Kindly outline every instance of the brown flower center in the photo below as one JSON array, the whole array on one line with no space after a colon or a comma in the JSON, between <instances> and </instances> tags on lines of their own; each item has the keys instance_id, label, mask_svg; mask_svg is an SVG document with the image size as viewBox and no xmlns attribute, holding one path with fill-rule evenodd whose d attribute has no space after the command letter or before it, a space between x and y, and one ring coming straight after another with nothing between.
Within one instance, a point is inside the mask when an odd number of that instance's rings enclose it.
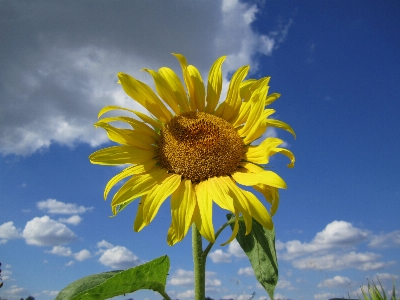
<instances>
[{"instance_id":1,"label":"brown flower center","mask_svg":"<svg viewBox=\"0 0 400 300\"><path fill-rule=\"evenodd\" d=\"M223 119L203 112L188 112L179 116L175 116L167 123L162 130L158 145L158 160L161 165L173 173L180 174L185 178L189 179L193 182L199 182L211 177L231 174L237 169L244 153L243 141L234 129L232 125Z\"/></svg>"}]
</instances>

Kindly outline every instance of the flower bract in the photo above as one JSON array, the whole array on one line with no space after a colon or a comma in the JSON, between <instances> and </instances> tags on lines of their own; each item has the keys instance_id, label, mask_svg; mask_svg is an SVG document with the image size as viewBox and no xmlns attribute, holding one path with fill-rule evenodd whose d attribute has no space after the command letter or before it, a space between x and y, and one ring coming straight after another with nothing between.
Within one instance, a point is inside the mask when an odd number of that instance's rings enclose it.
<instances>
[{"instance_id":1,"label":"flower bract","mask_svg":"<svg viewBox=\"0 0 400 300\"><path fill-rule=\"evenodd\" d=\"M125 73L118 74L120 84L127 95L147 109L148 114L118 106L106 106L99 113L100 120L94 126L104 128L110 139L119 145L99 150L90 155L90 161L95 164L110 165L126 165L125 169L111 179L105 187L104 199L117 183L123 180L123 184L114 195L111 202L112 211L115 216L133 202L137 203L137 212L133 229L138 232L151 223L157 214L161 205L170 197L171 221L167 236L168 245L172 245L184 239L193 221L204 238L215 243L215 233L212 218L214 204L236 215L236 221L233 232L226 244L234 239L238 230L238 216L244 217L247 234L251 232L252 217L269 230L273 228L271 216L276 213L279 203L278 189L286 187L285 181L277 174L267 168L271 156L279 152L289 158L289 167L293 167L295 159L291 151L282 147L283 140L273 137L267 137L256 145L252 144L255 140L262 138L269 126L279 128L295 134L292 128L282 121L270 118L276 112L268 106L281 96L277 93L268 94L270 77L258 79L245 79L249 71L249 66L240 67L233 75L224 101L220 101L222 86L222 65L226 57L220 57L212 65L205 85L198 69L188 63L183 55L173 54L180 62L184 84L172 69L163 66L158 71L145 69L153 78L156 92L144 83ZM103 117L105 113L116 110L129 111L133 116ZM269 212L265 206L248 188L262 194L271 207ZM122 128L111 125L122 122L128 125Z\"/></svg>"}]
</instances>

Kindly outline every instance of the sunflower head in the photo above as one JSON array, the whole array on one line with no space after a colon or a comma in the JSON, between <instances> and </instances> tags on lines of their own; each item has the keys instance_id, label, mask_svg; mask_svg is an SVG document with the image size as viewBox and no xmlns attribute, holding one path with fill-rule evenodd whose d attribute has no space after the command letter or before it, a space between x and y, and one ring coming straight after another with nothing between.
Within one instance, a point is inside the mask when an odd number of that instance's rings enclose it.
<instances>
[{"instance_id":1,"label":"sunflower head","mask_svg":"<svg viewBox=\"0 0 400 300\"><path fill-rule=\"evenodd\" d=\"M174 54L179 61L182 69L184 86L174 71L166 67L162 67L157 71L145 69L154 79L157 94L146 84L124 73L118 73L119 82L126 93L133 99L149 111L150 115L126 108L115 106L107 106L100 111L99 118L105 113L112 110L124 110L132 113L134 118L125 116L103 118L94 125L105 129L110 139L120 145L99 150L90 155L90 161L95 164L114 165L124 164L128 167L112 178L105 187L104 198L118 181L126 179L111 201L114 216L135 200L139 199L134 228L137 232L148 225L155 217L162 203L170 196L171 224L168 231L167 241L171 246L184 238L191 224L195 222L201 234L211 242L216 242L212 218L213 203L237 216L243 216L246 226L246 233L250 233L253 218L270 230L273 226L271 216L276 212L279 202L278 188L286 188L286 184L280 176L264 168L270 157L278 152L290 158L289 168L294 166L294 155L287 149L278 146L284 142L277 138L267 137L258 145L251 144L254 140L262 138L268 127L276 127L286 130L295 135L289 124L269 117L276 111L267 107L281 95L276 93L268 95L270 77L245 80L250 67L245 66L237 70L231 79L225 101L218 103L222 87L222 66L225 56L216 60L210 70L206 89L199 71L193 65L188 65L184 56L179 54ZM250 187L262 194L271 205L270 213L253 193L238 186L238 184ZM116 121L128 123L129 128L118 128L109 124ZM232 235L227 243L235 237L238 229L237 220Z\"/></svg>"}]
</instances>

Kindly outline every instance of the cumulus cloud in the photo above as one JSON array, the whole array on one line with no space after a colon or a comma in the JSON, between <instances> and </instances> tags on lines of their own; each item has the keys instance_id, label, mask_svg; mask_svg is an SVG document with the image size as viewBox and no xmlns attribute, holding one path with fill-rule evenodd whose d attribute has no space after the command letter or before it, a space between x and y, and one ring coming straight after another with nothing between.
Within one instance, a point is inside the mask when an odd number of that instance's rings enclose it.
<instances>
[{"instance_id":1,"label":"cumulus cloud","mask_svg":"<svg viewBox=\"0 0 400 300\"><path fill-rule=\"evenodd\" d=\"M51 297L56 297L58 295L59 291L52 291L48 290L44 290L43 289L42 294L47 295Z\"/></svg>"},{"instance_id":2,"label":"cumulus cloud","mask_svg":"<svg viewBox=\"0 0 400 300\"><path fill-rule=\"evenodd\" d=\"M177 269L171 277L171 279L167 282L170 284L174 286L193 286L193 271L189 271L181 269ZM209 288L221 286L222 282L218 279L214 278L213 277L217 274L213 272L207 272L206 270L206 279L205 281L206 287L209 291L211 289Z\"/></svg>"},{"instance_id":3,"label":"cumulus cloud","mask_svg":"<svg viewBox=\"0 0 400 300\"><path fill-rule=\"evenodd\" d=\"M41 246L56 246L69 243L77 239L77 237L73 231L69 229L66 225L53 220L48 216L44 216L40 218L36 217L27 223L22 234L25 239L27 244Z\"/></svg>"},{"instance_id":4,"label":"cumulus cloud","mask_svg":"<svg viewBox=\"0 0 400 300\"><path fill-rule=\"evenodd\" d=\"M335 276L332 278L323 280L322 282L317 285L318 287L335 288L344 287L342 288L348 287L352 285L352 281L349 278L341 276Z\"/></svg>"},{"instance_id":5,"label":"cumulus cloud","mask_svg":"<svg viewBox=\"0 0 400 300\"><path fill-rule=\"evenodd\" d=\"M327 270L339 270L351 268L366 271L382 269L395 263L394 261L381 261L381 255L373 252L363 252L355 251L360 244L369 239L373 241L374 237L370 231L354 227L351 223L344 221L333 221L326 226L322 231L318 232L311 242L302 242L298 240L293 240L285 243L277 241L279 256L285 260L291 261L293 267L300 269Z\"/></svg>"},{"instance_id":6,"label":"cumulus cloud","mask_svg":"<svg viewBox=\"0 0 400 300\"><path fill-rule=\"evenodd\" d=\"M20 238L21 237L21 233L19 229L17 229L12 221L4 223L1 225L0 226L0 244L3 243L7 242L7 240Z\"/></svg>"},{"instance_id":7,"label":"cumulus cloud","mask_svg":"<svg viewBox=\"0 0 400 300\"><path fill-rule=\"evenodd\" d=\"M252 267L248 267L244 268L240 268L238 271L238 273L239 275L254 276L254 272Z\"/></svg>"},{"instance_id":8,"label":"cumulus cloud","mask_svg":"<svg viewBox=\"0 0 400 300\"><path fill-rule=\"evenodd\" d=\"M314 299L318 300L322 300L329 299L335 297L335 294L331 293L320 293L318 294L314 294Z\"/></svg>"},{"instance_id":9,"label":"cumulus cloud","mask_svg":"<svg viewBox=\"0 0 400 300\"><path fill-rule=\"evenodd\" d=\"M369 232L355 227L351 223L344 221L333 221L327 225L323 231L317 233L314 239L309 243L303 243L297 240L290 241L285 244L286 252L285 258L292 258L306 254L313 253L320 251L338 248L353 246L367 239Z\"/></svg>"},{"instance_id":10,"label":"cumulus cloud","mask_svg":"<svg viewBox=\"0 0 400 300\"><path fill-rule=\"evenodd\" d=\"M329 270L340 270L350 268L355 268L364 271L374 270L381 269L385 267L389 266L395 263L394 261L388 262L381 262L377 260L382 256L375 253L367 252L363 253L359 253L353 251L344 254L342 253L335 253L318 256L308 256L304 258L297 259L292 262L293 266L299 269Z\"/></svg>"},{"instance_id":11,"label":"cumulus cloud","mask_svg":"<svg viewBox=\"0 0 400 300\"><path fill-rule=\"evenodd\" d=\"M29 292L26 288L20 287L17 285L12 285L4 291L4 294L8 296L9 298L14 299L19 299L23 296L25 296L30 293Z\"/></svg>"},{"instance_id":12,"label":"cumulus cloud","mask_svg":"<svg viewBox=\"0 0 400 300\"><path fill-rule=\"evenodd\" d=\"M91 257L91 255L90 251L89 251L85 249L82 250L78 252L73 255L75 259L79 261L83 261Z\"/></svg>"},{"instance_id":13,"label":"cumulus cloud","mask_svg":"<svg viewBox=\"0 0 400 300\"><path fill-rule=\"evenodd\" d=\"M232 261L231 255L232 254L223 252L221 249L218 249L214 251L210 253L209 252L209 257L210 257L213 263L228 263Z\"/></svg>"},{"instance_id":14,"label":"cumulus cloud","mask_svg":"<svg viewBox=\"0 0 400 300\"><path fill-rule=\"evenodd\" d=\"M55 255L69 257L73 257L77 260L79 261L83 261L91 257L91 253L88 250L84 249L76 253L73 253L71 249L69 247L59 246L55 246L49 251L45 251L47 252Z\"/></svg>"},{"instance_id":15,"label":"cumulus cloud","mask_svg":"<svg viewBox=\"0 0 400 300\"><path fill-rule=\"evenodd\" d=\"M176 286L189 286L193 285L193 271L188 271L181 269L179 269L175 271L175 272L171 277L170 281L169 279L169 284Z\"/></svg>"},{"instance_id":16,"label":"cumulus cloud","mask_svg":"<svg viewBox=\"0 0 400 300\"><path fill-rule=\"evenodd\" d=\"M295 289L294 288L290 281L286 280L282 278L281 277L278 281L278 283L276 287L278 289L291 290Z\"/></svg>"},{"instance_id":17,"label":"cumulus cloud","mask_svg":"<svg viewBox=\"0 0 400 300\"><path fill-rule=\"evenodd\" d=\"M259 34L252 29L252 23L256 19L259 7L243 3L237 0L181 2L148 0L142 1L97 3L95 12L92 1L76 2L55 2L39 1L32 3L9 2L1 8L9 22L1 22L0 32L4 32L1 45L0 72L2 107L0 114L0 152L4 155L12 154L27 155L46 148L55 143L72 147L77 143L83 142L95 147L108 140L103 131L94 129L92 125L100 108L106 105L122 105L139 110L144 110L125 96L117 82L116 73L122 71L129 73L140 79L151 83L149 76L138 71L145 67L155 69L165 65L179 68L170 52L183 53L205 76L213 60L224 54L228 55L224 68L224 77L243 64L250 64L257 69L254 59L256 55L271 55L286 38L291 21L278 25L266 34ZM147 19L152 15L152 23Z\"/></svg>"},{"instance_id":18,"label":"cumulus cloud","mask_svg":"<svg viewBox=\"0 0 400 300\"><path fill-rule=\"evenodd\" d=\"M65 223L74 225L78 225L82 220L82 218L78 215L74 215L68 218L59 218L58 221L62 223Z\"/></svg>"},{"instance_id":19,"label":"cumulus cloud","mask_svg":"<svg viewBox=\"0 0 400 300\"><path fill-rule=\"evenodd\" d=\"M228 263L232 261L232 257L241 258L247 257L243 250L240 246L238 242L234 240L229 244L227 252L222 251L224 250L218 249L210 253L209 256L214 263Z\"/></svg>"},{"instance_id":20,"label":"cumulus cloud","mask_svg":"<svg viewBox=\"0 0 400 300\"><path fill-rule=\"evenodd\" d=\"M124 246L115 246L103 240L104 241L99 242L97 247L101 248L97 254L100 254L99 262L106 266L110 267L114 269L125 269L133 267L138 265L142 263L142 262L137 256Z\"/></svg>"},{"instance_id":21,"label":"cumulus cloud","mask_svg":"<svg viewBox=\"0 0 400 300\"><path fill-rule=\"evenodd\" d=\"M397 230L392 232L375 235L372 236L370 241L369 246L375 248L387 248L396 246L400 246L400 230Z\"/></svg>"},{"instance_id":22,"label":"cumulus cloud","mask_svg":"<svg viewBox=\"0 0 400 300\"><path fill-rule=\"evenodd\" d=\"M59 246L54 246L52 249L52 250L46 252L53 254L61 256L71 256L72 254L72 252L70 248L69 247Z\"/></svg>"},{"instance_id":23,"label":"cumulus cloud","mask_svg":"<svg viewBox=\"0 0 400 300\"><path fill-rule=\"evenodd\" d=\"M179 292L177 295L177 298L180 299L193 299L195 296L194 290L187 290L183 292Z\"/></svg>"},{"instance_id":24,"label":"cumulus cloud","mask_svg":"<svg viewBox=\"0 0 400 300\"><path fill-rule=\"evenodd\" d=\"M37 205L38 209L46 211L47 213L56 214L80 214L84 213L93 209L93 207L89 207L79 206L76 204L70 203L66 203L59 201L55 199L46 199L48 200L41 201L37 203ZM72 224L77 225L73 223L76 222L80 222L79 216L72 216L69 220ZM66 220L68 219L63 219Z\"/></svg>"}]
</instances>

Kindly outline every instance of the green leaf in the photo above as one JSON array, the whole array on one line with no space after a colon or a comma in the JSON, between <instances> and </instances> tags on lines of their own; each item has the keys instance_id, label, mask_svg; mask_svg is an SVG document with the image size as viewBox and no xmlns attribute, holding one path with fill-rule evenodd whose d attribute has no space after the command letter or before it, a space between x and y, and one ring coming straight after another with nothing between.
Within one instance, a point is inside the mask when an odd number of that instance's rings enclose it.
<instances>
[{"instance_id":1,"label":"green leaf","mask_svg":"<svg viewBox=\"0 0 400 300\"><path fill-rule=\"evenodd\" d=\"M72 283L63 289L58 295L55 300L97 300L108 299L116 296L134 292L141 289L149 289L158 292L165 298L169 299L165 292L166 281L170 264L168 256L163 256L139 266L125 270L119 271L112 271L88 276L80 279Z\"/></svg>"},{"instance_id":2,"label":"green leaf","mask_svg":"<svg viewBox=\"0 0 400 300\"><path fill-rule=\"evenodd\" d=\"M274 229L270 230L265 229L260 223L253 219L252 230L247 236L245 234L246 230L244 221L239 218L239 230L236 238L239 244L249 258L256 277L259 282L268 293L271 299L274 299L274 291L278 281L278 265L275 246L275 234ZM227 215L228 221L236 216L229 214ZM232 231L234 227L234 223L230 224Z\"/></svg>"}]
</instances>

